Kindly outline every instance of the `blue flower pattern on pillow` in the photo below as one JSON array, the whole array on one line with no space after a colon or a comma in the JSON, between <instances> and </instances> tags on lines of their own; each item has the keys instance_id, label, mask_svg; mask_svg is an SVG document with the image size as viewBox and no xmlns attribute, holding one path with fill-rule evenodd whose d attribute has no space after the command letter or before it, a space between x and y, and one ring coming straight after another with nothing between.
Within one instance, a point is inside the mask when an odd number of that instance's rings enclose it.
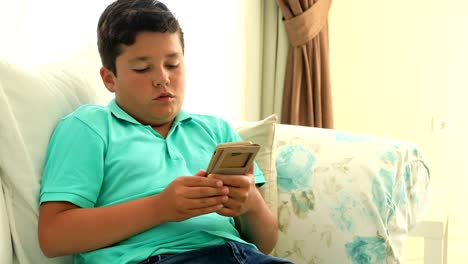
<instances>
[{"instance_id":1,"label":"blue flower pattern on pillow","mask_svg":"<svg viewBox=\"0 0 468 264\"><path fill-rule=\"evenodd\" d=\"M309 212L313 210L315 206L315 196L311 188L312 175L315 162L316 159L314 153L309 149L302 145L290 145L278 149L276 164L277 171L278 187L280 191L290 193L290 199L288 202L292 208L295 215L300 218L306 218ZM287 226L288 219L284 219L284 225Z\"/></svg>"},{"instance_id":2,"label":"blue flower pattern on pillow","mask_svg":"<svg viewBox=\"0 0 468 264\"><path fill-rule=\"evenodd\" d=\"M276 164L278 182L278 186L281 191L286 192L302 189L308 189L311 185L313 168L316 160L314 153L303 145L289 145L278 149Z\"/></svg>"},{"instance_id":3,"label":"blue flower pattern on pillow","mask_svg":"<svg viewBox=\"0 0 468 264\"><path fill-rule=\"evenodd\" d=\"M308 190L310 191L299 191L291 194L291 201L293 208L294 213L300 218L306 218L308 214L309 211L313 211L315 206L315 196L312 190Z\"/></svg>"},{"instance_id":4,"label":"blue flower pattern on pillow","mask_svg":"<svg viewBox=\"0 0 468 264\"><path fill-rule=\"evenodd\" d=\"M376 264L385 263L387 254L386 242L383 237L379 236L374 237L355 237L352 242L345 244L347 254L351 261L356 264Z\"/></svg>"},{"instance_id":5,"label":"blue flower pattern on pillow","mask_svg":"<svg viewBox=\"0 0 468 264\"><path fill-rule=\"evenodd\" d=\"M393 200L391 191L394 184L395 173L392 171L388 171L381 168L378 176L373 179L372 190L373 202L377 207L379 211L381 218L384 223L388 223L395 210L395 204Z\"/></svg>"},{"instance_id":6,"label":"blue flower pattern on pillow","mask_svg":"<svg viewBox=\"0 0 468 264\"><path fill-rule=\"evenodd\" d=\"M344 195L340 195L338 199L339 203L335 206L333 208L331 212L331 219L340 230L348 232L354 232L354 226L353 219L351 215L351 211L356 209L356 203L351 196Z\"/></svg>"},{"instance_id":7,"label":"blue flower pattern on pillow","mask_svg":"<svg viewBox=\"0 0 468 264\"><path fill-rule=\"evenodd\" d=\"M378 175L373 179L372 192L373 200L379 210L381 218L385 223L389 223L390 220L394 215L397 206L404 205L408 202L406 194L406 189L408 185L408 175L409 173L408 168L405 168L403 178L400 182L396 182L397 177L395 169L391 170L381 168ZM381 155L380 160L385 163L393 165L399 161L398 157L393 150L389 150ZM392 166L390 167L394 168L397 166ZM391 192L395 189L395 193Z\"/></svg>"}]
</instances>

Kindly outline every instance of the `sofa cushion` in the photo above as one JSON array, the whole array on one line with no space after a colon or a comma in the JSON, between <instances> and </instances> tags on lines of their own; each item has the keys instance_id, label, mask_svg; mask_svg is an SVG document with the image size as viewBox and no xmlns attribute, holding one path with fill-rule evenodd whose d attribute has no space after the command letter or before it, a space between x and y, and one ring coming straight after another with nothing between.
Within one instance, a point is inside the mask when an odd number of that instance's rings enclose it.
<instances>
[{"instance_id":1,"label":"sofa cushion","mask_svg":"<svg viewBox=\"0 0 468 264\"><path fill-rule=\"evenodd\" d=\"M270 209L275 217L277 214L277 187L276 162L275 164L276 156L275 129L277 121L277 115L271 115L262 120L253 122L243 122L235 125L235 128L240 135L245 140L249 140L262 146L255 160L265 176L266 182L260 189L261 193Z\"/></svg>"},{"instance_id":2,"label":"sofa cushion","mask_svg":"<svg viewBox=\"0 0 468 264\"><path fill-rule=\"evenodd\" d=\"M67 263L67 258L46 259L40 250L37 242L38 192L45 155L50 136L60 118L69 113L83 103L102 103L99 99L110 95L103 85L98 74L99 70L99 61L90 60L81 54L70 60L35 66L18 65L4 60L0 60L0 141L2 145L0 149L0 176L4 184L5 202L8 215L15 256L20 263Z\"/></svg>"},{"instance_id":3,"label":"sofa cushion","mask_svg":"<svg viewBox=\"0 0 468 264\"><path fill-rule=\"evenodd\" d=\"M394 139L375 137L334 130L286 125L277 125L277 156L276 163L279 194L279 241L275 249L275 255L287 258L297 263L403 263L402 249L409 229L417 223L425 207L428 190L429 175L420 152L413 145Z\"/></svg>"}]
</instances>

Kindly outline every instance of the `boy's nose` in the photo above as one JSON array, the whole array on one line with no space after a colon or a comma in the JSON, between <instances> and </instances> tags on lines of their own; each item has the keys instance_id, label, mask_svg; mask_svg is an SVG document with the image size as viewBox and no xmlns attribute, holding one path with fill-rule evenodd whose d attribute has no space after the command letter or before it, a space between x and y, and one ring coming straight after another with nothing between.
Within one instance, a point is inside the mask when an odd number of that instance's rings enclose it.
<instances>
[{"instance_id":1,"label":"boy's nose","mask_svg":"<svg viewBox=\"0 0 468 264\"><path fill-rule=\"evenodd\" d=\"M160 69L160 70L155 72L152 82L153 86L157 88L161 88L169 85L170 81L168 72L164 69Z\"/></svg>"}]
</instances>

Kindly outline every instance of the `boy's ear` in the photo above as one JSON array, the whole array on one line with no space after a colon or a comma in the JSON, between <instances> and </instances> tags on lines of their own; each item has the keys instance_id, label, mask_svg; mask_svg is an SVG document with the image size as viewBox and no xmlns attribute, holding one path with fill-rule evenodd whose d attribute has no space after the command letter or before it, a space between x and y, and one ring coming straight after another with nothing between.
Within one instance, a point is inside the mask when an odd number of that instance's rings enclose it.
<instances>
[{"instance_id":1,"label":"boy's ear","mask_svg":"<svg viewBox=\"0 0 468 264\"><path fill-rule=\"evenodd\" d=\"M100 72L101 77L104 84L109 91L113 93L115 92L116 79L114 73L105 67L103 67L105 66L101 67Z\"/></svg>"}]
</instances>

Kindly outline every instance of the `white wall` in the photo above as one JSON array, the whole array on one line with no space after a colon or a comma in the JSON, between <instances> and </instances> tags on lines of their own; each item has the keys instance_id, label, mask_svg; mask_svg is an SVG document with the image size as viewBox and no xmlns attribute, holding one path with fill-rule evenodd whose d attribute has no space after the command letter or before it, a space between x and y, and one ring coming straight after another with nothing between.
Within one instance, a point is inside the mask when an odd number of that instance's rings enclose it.
<instances>
[{"instance_id":1,"label":"white wall","mask_svg":"<svg viewBox=\"0 0 468 264\"><path fill-rule=\"evenodd\" d=\"M77 53L90 43L96 44L96 28L99 15L105 7L108 0L80 1L79 4L74 2L57 0L45 0L41 1L27 0L0 0L0 30L1 36L0 55L14 60L32 64L43 63L55 60L64 59Z\"/></svg>"},{"instance_id":2,"label":"white wall","mask_svg":"<svg viewBox=\"0 0 468 264\"><path fill-rule=\"evenodd\" d=\"M219 115L229 120L236 120L245 119L241 106L244 95L244 74L242 66L245 60L244 53L243 18L242 13L243 1L233 0L204 0L198 1L176 0L166 0L165 2L168 6L178 17L185 34L187 79L185 108L190 111Z\"/></svg>"},{"instance_id":3,"label":"white wall","mask_svg":"<svg viewBox=\"0 0 468 264\"><path fill-rule=\"evenodd\" d=\"M359 0L355 1L333 1L330 17L330 40L331 72L336 128L347 130L402 138L418 145L425 154L427 163L430 168L432 177L432 204L428 213L431 218L446 211L450 212L450 220L449 263L460 263L468 258L468 228L465 223L468 216L465 196L468 183L468 167L464 165L466 161L468 145L468 124L466 116L468 112L468 19L468 2L461 0L411 0L378 1L372 0ZM432 130L432 117L444 117L450 121L450 127L446 134L433 134Z\"/></svg>"}]
</instances>

